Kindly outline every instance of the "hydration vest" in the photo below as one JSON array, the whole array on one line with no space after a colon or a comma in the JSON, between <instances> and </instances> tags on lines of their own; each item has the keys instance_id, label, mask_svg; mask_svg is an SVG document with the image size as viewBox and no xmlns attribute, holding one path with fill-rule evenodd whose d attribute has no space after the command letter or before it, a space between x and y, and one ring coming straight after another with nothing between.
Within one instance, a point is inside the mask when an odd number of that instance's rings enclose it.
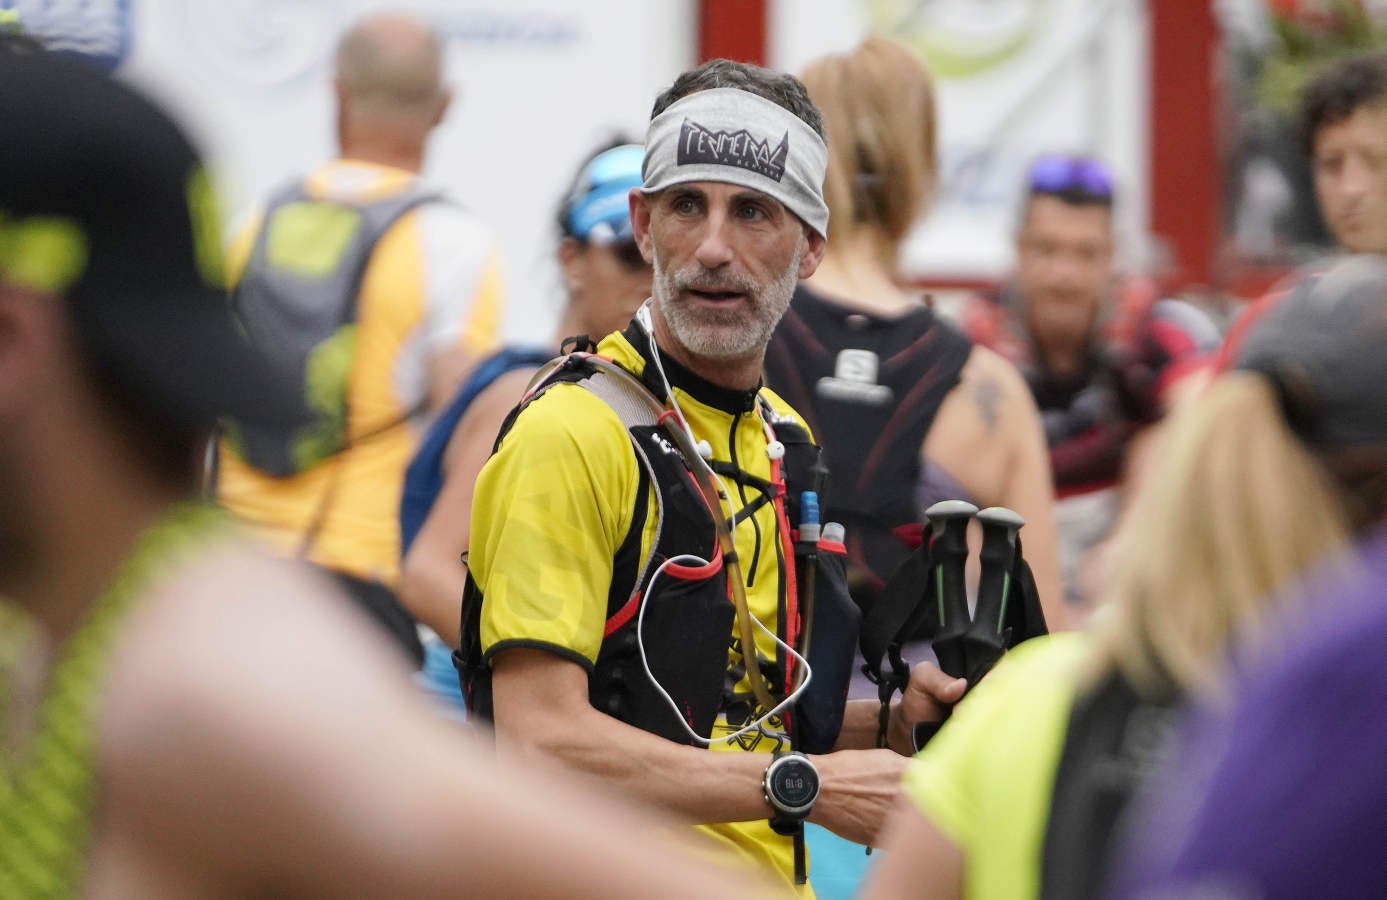
<instances>
[{"instance_id":1,"label":"hydration vest","mask_svg":"<svg viewBox=\"0 0 1387 900\"><path fill-rule=\"evenodd\" d=\"M422 203L442 198L411 180L402 191L370 202L339 195L322 198L310 196L298 182L272 196L245 270L232 293L232 306L248 337L273 363L296 378L313 420L295 429L234 422L227 426L227 439L248 464L274 477L297 474L344 450L348 443L348 388L355 355L356 321L361 284L375 245L398 219Z\"/></svg>"},{"instance_id":2,"label":"hydration vest","mask_svg":"<svg viewBox=\"0 0 1387 900\"><path fill-rule=\"evenodd\" d=\"M589 681L589 701L594 708L638 728L682 744L696 745L685 726L699 735L710 735L720 711L726 710L738 673L729 669L729 645L735 614L713 516L689 464L667 429L680 427L651 408L659 389L602 371L587 354L577 353L562 359L509 415L497 439L497 446L524 407L557 383L573 383L585 388L608 404L626 426L638 464L639 479L631 527L615 553L603 641ZM821 543L817 554L812 633L816 641L807 654L814 674L807 691L785 717L795 748L813 753L827 752L838 740L861 616L848 594L842 549ZM470 715L490 721L493 717L490 661L483 652L480 637L481 608L486 599L469 571L463 595L461 645L453 655ZM783 465L785 483L808 484L819 464L819 450L803 427L785 418L768 418L786 449ZM798 527L800 512L797 493L743 474L744 483L762 492L762 502L782 502L793 533ZM790 676L781 650L774 661L757 657L759 673L773 694L783 695ZM647 590L658 565L682 553L710 561L705 567L666 566L655 591ZM647 519L656 516L655 537L648 555L639 553ZM642 615L641 637L650 674L646 673L635 630L638 614ZM682 724L655 683L666 690L684 719ZM782 595L780 622L784 631L787 605ZM726 470L718 470L724 478L738 476Z\"/></svg>"},{"instance_id":3,"label":"hydration vest","mask_svg":"<svg viewBox=\"0 0 1387 900\"><path fill-rule=\"evenodd\" d=\"M826 462L834 477L824 500L825 518L844 523L858 601L867 602L880 591L896 568L918 542L923 510L915 494L921 479L921 447L947 394L959 383L960 373L971 352L972 343L925 307L891 319L868 315L827 301L801 284L767 348L765 367L768 385L798 410L826 448Z\"/></svg>"}]
</instances>

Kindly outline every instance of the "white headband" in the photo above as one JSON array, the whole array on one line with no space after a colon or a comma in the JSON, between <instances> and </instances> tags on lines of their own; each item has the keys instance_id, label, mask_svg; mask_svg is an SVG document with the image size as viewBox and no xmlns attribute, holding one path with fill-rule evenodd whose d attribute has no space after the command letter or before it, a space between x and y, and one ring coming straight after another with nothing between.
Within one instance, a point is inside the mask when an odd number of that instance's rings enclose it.
<instances>
[{"instance_id":1,"label":"white headband","mask_svg":"<svg viewBox=\"0 0 1387 900\"><path fill-rule=\"evenodd\" d=\"M772 196L822 236L826 236L829 214L822 192L827 163L827 148L822 138L795 114L771 101L739 88L719 88L695 92L677 101L651 121L647 131L642 190L650 194L677 184L700 181L725 182L750 188Z\"/></svg>"}]
</instances>

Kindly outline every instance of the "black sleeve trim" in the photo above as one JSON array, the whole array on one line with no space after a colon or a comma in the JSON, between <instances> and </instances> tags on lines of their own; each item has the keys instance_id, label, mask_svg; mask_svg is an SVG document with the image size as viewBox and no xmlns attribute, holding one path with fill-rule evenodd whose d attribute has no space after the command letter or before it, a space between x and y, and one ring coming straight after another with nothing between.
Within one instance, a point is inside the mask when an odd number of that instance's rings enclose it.
<instances>
[{"instance_id":1,"label":"black sleeve trim","mask_svg":"<svg viewBox=\"0 0 1387 900\"><path fill-rule=\"evenodd\" d=\"M483 654L482 663L489 668L493 659L499 653L512 649L532 649L544 651L578 664L590 675L595 666L586 656L570 648L554 643L528 639L512 639L495 643Z\"/></svg>"}]
</instances>

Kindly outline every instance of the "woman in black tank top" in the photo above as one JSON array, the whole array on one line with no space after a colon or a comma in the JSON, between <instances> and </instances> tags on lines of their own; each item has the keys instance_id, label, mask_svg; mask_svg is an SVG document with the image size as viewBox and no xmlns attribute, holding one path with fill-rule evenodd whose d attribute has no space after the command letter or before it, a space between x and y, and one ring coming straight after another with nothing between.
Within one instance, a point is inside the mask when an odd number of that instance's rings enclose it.
<instances>
[{"instance_id":1,"label":"woman in black tank top","mask_svg":"<svg viewBox=\"0 0 1387 900\"><path fill-rule=\"evenodd\" d=\"M816 61L801 77L823 115L830 151L824 195L831 211L828 250L815 276L799 286L766 354L766 383L803 414L824 450L829 473L824 517L845 524L853 595L866 606L919 540L924 509L939 499L966 499L980 506L1009 505L1028 519L1027 548L1043 597L1056 596L1048 468L1038 455L1031 499L1002 489L1004 462L978 461L1013 440L1010 434L1039 424L1000 421L999 409L1034 416L1034 407L1018 378L1010 398L1007 377L997 378L988 370L1008 366L988 351L978 349L899 279L898 258L903 242L926 207L936 185L935 104L931 78L914 52L891 40L872 36L853 52ZM926 441L942 409L946 420L971 417L976 435L949 449L947 456L926 457ZM966 395L962 408L951 414L946 399ZM971 379L971 390L954 390Z\"/></svg>"}]
</instances>

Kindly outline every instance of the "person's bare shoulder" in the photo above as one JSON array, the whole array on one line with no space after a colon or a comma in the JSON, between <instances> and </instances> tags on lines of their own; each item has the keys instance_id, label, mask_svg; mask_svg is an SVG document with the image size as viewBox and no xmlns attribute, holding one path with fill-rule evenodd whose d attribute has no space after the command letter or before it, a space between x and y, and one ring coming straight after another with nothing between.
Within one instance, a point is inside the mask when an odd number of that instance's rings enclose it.
<instances>
[{"instance_id":1,"label":"person's bare shoulder","mask_svg":"<svg viewBox=\"0 0 1387 900\"><path fill-rule=\"evenodd\" d=\"M449 468L465 454L490 453L500 428L508 414L523 398L526 387L535 374L536 369L527 367L507 372L498 377L476 396L457 423L446 450L446 464Z\"/></svg>"},{"instance_id":2,"label":"person's bare shoulder","mask_svg":"<svg viewBox=\"0 0 1387 900\"><path fill-rule=\"evenodd\" d=\"M159 584L129 621L116 648L102 700L98 757L101 809L95 840L98 859L135 858L151 870L177 869L165 882L195 884L208 895L379 896L440 897L457 895L598 898L628 887L632 896L767 896L755 876L735 880L654 834L661 827L648 814L500 759L428 709L396 651L327 582L290 563L270 561L235 540L210 547ZM103 839L121 848L102 857Z\"/></svg>"},{"instance_id":3,"label":"person's bare shoulder","mask_svg":"<svg viewBox=\"0 0 1387 900\"><path fill-rule=\"evenodd\" d=\"M1014 366L1002 356L980 344L974 346L960 373L960 381L947 395L926 438L922 453L934 464L941 467L983 503L996 502L1007 479L1006 470L1018 439L1022 429L1034 429L1037 422L1033 399L1024 380Z\"/></svg>"},{"instance_id":4,"label":"person's bare shoulder","mask_svg":"<svg viewBox=\"0 0 1387 900\"><path fill-rule=\"evenodd\" d=\"M102 697L98 731L98 771L106 825L145 831L143 838L210 870L239 871L246 856L304 840L292 831L316 820L331 831L326 809L316 809L332 781L350 776L357 759L335 753L333 742L371 743L369 732L392 724L380 712L421 703L410 691L406 665L324 578L294 564L270 560L239 540L218 541L161 579L130 617L113 651Z\"/></svg>"},{"instance_id":5,"label":"person's bare shoulder","mask_svg":"<svg viewBox=\"0 0 1387 900\"><path fill-rule=\"evenodd\" d=\"M977 414L989 428L1004 424L1006 415L1015 413L1016 407L1034 407L1029 388L1014 364L998 353L982 345L975 345L961 373L964 385L968 386Z\"/></svg>"},{"instance_id":6,"label":"person's bare shoulder","mask_svg":"<svg viewBox=\"0 0 1387 900\"><path fill-rule=\"evenodd\" d=\"M231 729L262 717L248 714L247 704L270 702L264 713L349 700L353 693L380 681L397 684L395 692L407 694L408 665L327 578L304 565L269 557L238 537L232 536L214 542L159 580L133 613L113 653L104 702L103 728L114 752L146 743L149 731L163 731L178 721Z\"/></svg>"},{"instance_id":7,"label":"person's bare shoulder","mask_svg":"<svg viewBox=\"0 0 1387 900\"><path fill-rule=\"evenodd\" d=\"M159 579L131 616L113 658L108 703L113 706L126 698L119 690L131 687L143 694L141 709L168 693L188 693L215 705L220 697L274 683L283 691L285 678L310 674L325 661L340 654L362 657L364 666L405 674L406 668L330 581L306 565L270 557L235 534L214 541ZM158 672L166 674L155 681L134 677ZM210 689L215 696L200 695Z\"/></svg>"}]
</instances>

